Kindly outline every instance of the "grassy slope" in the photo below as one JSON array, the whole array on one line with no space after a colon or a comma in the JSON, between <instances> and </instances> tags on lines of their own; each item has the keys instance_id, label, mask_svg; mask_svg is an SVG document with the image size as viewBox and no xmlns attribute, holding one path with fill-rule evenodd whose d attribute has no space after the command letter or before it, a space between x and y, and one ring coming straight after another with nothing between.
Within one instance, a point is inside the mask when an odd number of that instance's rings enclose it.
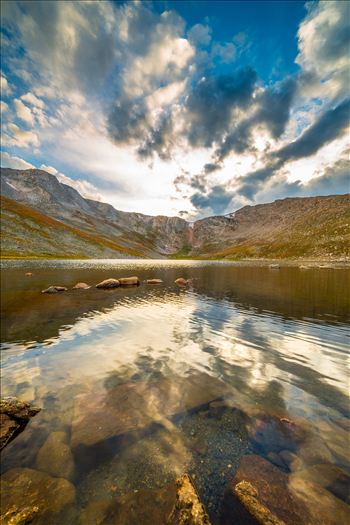
<instances>
[{"instance_id":1,"label":"grassy slope","mask_svg":"<svg viewBox=\"0 0 350 525\"><path fill-rule=\"evenodd\" d=\"M282 231L277 231L268 239L261 238L249 239L248 241L235 244L214 253L210 250L201 256L208 258L228 258L232 259L251 258L274 258L278 259L299 257L350 256L350 207L341 207L324 211L324 214L314 209L291 221L287 228Z\"/></svg>"},{"instance_id":2,"label":"grassy slope","mask_svg":"<svg viewBox=\"0 0 350 525\"><path fill-rule=\"evenodd\" d=\"M6 197L1 196L1 241L2 245L1 256L5 258L11 257L81 257L94 256L98 254L111 256L126 255L134 257L143 257L144 253L120 245L102 236L93 234L71 226L43 214L27 206ZM35 247L40 246L39 250Z\"/></svg>"}]
</instances>

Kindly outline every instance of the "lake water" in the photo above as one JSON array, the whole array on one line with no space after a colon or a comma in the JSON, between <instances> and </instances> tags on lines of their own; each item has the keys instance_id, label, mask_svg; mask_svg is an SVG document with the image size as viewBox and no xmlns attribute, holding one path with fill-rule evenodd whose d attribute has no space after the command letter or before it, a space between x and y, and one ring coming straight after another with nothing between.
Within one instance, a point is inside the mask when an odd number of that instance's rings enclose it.
<instances>
[{"instance_id":1,"label":"lake water","mask_svg":"<svg viewBox=\"0 0 350 525\"><path fill-rule=\"evenodd\" d=\"M86 261L4 261L2 272L2 395L16 396L42 407L41 411L3 452L1 468L5 475L14 468L13 478L33 476L33 483L20 493L5 496L4 503L19 506L31 501L30 493L39 482L42 499L50 501L50 485L36 480L34 471L47 472L50 476L68 478L73 485L68 504L44 509L44 517L36 517L33 523L162 525L171 505L174 479L185 471L190 473L214 523L220 523L220 507L225 488L234 475L242 455L255 453L267 459L286 474L317 472L317 484L329 494L332 511L336 517L337 503L344 509L348 502L349 458L348 294L349 272L344 269L318 269L246 267L224 262L186 261L90 260ZM163 285L142 285L134 288L71 290L74 283L83 282L93 285L109 277L122 277L136 274L142 281L154 277L163 279ZM40 294L48 285L64 285L70 290L52 295ZM193 279L189 287L179 287L173 282L180 276ZM331 483L327 477L330 471L338 473ZM302 430L302 438L295 438L296 430Z\"/></svg>"}]
</instances>

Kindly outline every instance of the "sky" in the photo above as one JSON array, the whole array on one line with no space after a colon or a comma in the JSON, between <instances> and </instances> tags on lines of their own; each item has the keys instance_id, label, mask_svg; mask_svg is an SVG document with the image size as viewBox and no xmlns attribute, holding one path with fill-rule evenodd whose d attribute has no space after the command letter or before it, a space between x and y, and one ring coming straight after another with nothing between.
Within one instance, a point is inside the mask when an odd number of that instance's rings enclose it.
<instances>
[{"instance_id":1,"label":"sky","mask_svg":"<svg viewBox=\"0 0 350 525\"><path fill-rule=\"evenodd\" d=\"M228 214L242 207L284 198L345 193L349 191L350 41L350 3L345 1L211 1L207 0L149 1L5 1L1 10L1 119L2 123L1 166L18 169L41 168L57 176L60 181L74 187L85 197L108 202L118 209L149 214L178 215L192 221L206 216Z\"/></svg>"}]
</instances>

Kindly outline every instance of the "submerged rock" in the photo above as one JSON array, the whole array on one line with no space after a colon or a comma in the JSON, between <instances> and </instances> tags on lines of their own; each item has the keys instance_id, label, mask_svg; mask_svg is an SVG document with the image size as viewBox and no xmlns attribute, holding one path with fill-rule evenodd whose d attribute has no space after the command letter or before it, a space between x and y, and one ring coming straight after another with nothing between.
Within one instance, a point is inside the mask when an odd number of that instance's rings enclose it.
<instances>
[{"instance_id":1,"label":"submerged rock","mask_svg":"<svg viewBox=\"0 0 350 525\"><path fill-rule=\"evenodd\" d=\"M146 280L146 284L162 284L163 282L163 280L162 279L158 279L154 278L156 279L150 279Z\"/></svg>"},{"instance_id":2,"label":"submerged rock","mask_svg":"<svg viewBox=\"0 0 350 525\"><path fill-rule=\"evenodd\" d=\"M67 438L65 432L52 432L48 437L38 453L36 461L37 468L41 471L46 472L50 475L71 480L74 473L74 459L70 448L67 442Z\"/></svg>"},{"instance_id":3,"label":"submerged rock","mask_svg":"<svg viewBox=\"0 0 350 525\"><path fill-rule=\"evenodd\" d=\"M279 520L289 525L301 525L312 523L309 512L306 505L291 494L288 487L289 481L289 476L261 457L256 455L246 455L242 459L238 469L232 481L226 489L222 507L222 525L229 525L236 521L243 525L259 524L271 523L268 521L257 520L256 515L250 511L254 507L259 508L260 505L265 508L275 517ZM254 489L254 498L259 501L251 509L247 503L247 499L242 498L244 491L244 486L241 486L241 492L236 493L236 486L243 481L249 483Z\"/></svg>"},{"instance_id":4,"label":"submerged rock","mask_svg":"<svg viewBox=\"0 0 350 525\"><path fill-rule=\"evenodd\" d=\"M115 288L120 286L120 284L119 280L113 278L109 278L101 282L96 285L96 288L105 289L110 289Z\"/></svg>"},{"instance_id":5,"label":"submerged rock","mask_svg":"<svg viewBox=\"0 0 350 525\"><path fill-rule=\"evenodd\" d=\"M31 417L35 416L41 409L37 407L32 406L28 403L21 401L16 398L9 398L11 397L1 399L0 404L0 450L2 450L26 425Z\"/></svg>"},{"instance_id":6,"label":"submerged rock","mask_svg":"<svg viewBox=\"0 0 350 525\"><path fill-rule=\"evenodd\" d=\"M85 283L81 282L77 283L77 284L73 286L73 289L89 289L91 286Z\"/></svg>"},{"instance_id":7,"label":"submerged rock","mask_svg":"<svg viewBox=\"0 0 350 525\"><path fill-rule=\"evenodd\" d=\"M140 285L140 281L138 277L137 276L133 276L131 277L119 278L120 285L123 286L136 286Z\"/></svg>"},{"instance_id":8,"label":"submerged rock","mask_svg":"<svg viewBox=\"0 0 350 525\"><path fill-rule=\"evenodd\" d=\"M45 473L26 468L16 468L8 471L1 477L1 510L3 523L30 523L23 521L4 521L4 517L10 513L13 520L17 517L26 513L33 516L33 523L40 525L67 523L69 522L66 513L75 501L75 488L70 482L64 479L51 477Z\"/></svg>"},{"instance_id":9,"label":"submerged rock","mask_svg":"<svg viewBox=\"0 0 350 525\"><path fill-rule=\"evenodd\" d=\"M44 290L42 290L42 293L46 293L49 294L65 291L68 289L66 287L53 285Z\"/></svg>"},{"instance_id":10,"label":"submerged rock","mask_svg":"<svg viewBox=\"0 0 350 525\"><path fill-rule=\"evenodd\" d=\"M193 484L189 476L186 474L179 478L176 483L177 487L176 497L176 501L171 513L167 521L167 525L210 525L209 518Z\"/></svg>"},{"instance_id":11,"label":"submerged rock","mask_svg":"<svg viewBox=\"0 0 350 525\"><path fill-rule=\"evenodd\" d=\"M15 507L10 508L6 513L1 516L1 523L8 525L25 525L33 522L35 516L39 511L39 507L35 506L31 507L26 507L19 510Z\"/></svg>"},{"instance_id":12,"label":"submerged rock","mask_svg":"<svg viewBox=\"0 0 350 525\"><path fill-rule=\"evenodd\" d=\"M280 269L280 265L278 264L270 264L269 267L271 269Z\"/></svg>"},{"instance_id":13,"label":"submerged rock","mask_svg":"<svg viewBox=\"0 0 350 525\"><path fill-rule=\"evenodd\" d=\"M267 525L285 525L285 522L281 520L276 516L264 505L258 500L258 492L248 481L242 481L235 486L234 489L235 494L242 506L247 512L247 520L251 517L256 520L256 524ZM242 516L240 516L240 523L242 520Z\"/></svg>"},{"instance_id":14,"label":"submerged rock","mask_svg":"<svg viewBox=\"0 0 350 525\"><path fill-rule=\"evenodd\" d=\"M31 276L34 275L30 272L27 272L26 271L25 276Z\"/></svg>"}]
</instances>

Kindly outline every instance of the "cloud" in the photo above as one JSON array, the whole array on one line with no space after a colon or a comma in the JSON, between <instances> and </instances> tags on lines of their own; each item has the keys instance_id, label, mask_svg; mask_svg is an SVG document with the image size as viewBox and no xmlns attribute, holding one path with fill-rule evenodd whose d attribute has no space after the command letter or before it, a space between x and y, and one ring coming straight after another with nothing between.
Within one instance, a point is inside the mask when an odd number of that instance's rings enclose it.
<instances>
[{"instance_id":1,"label":"cloud","mask_svg":"<svg viewBox=\"0 0 350 525\"><path fill-rule=\"evenodd\" d=\"M198 192L194 193L191 197L191 203L201 212L213 213L216 215L218 215L226 213L235 195L234 191L230 191L226 189L224 185L216 185L206 194Z\"/></svg>"},{"instance_id":2,"label":"cloud","mask_svg":"<svg viewBox=\"0 0 350 525\"><path fill-rule=\"evenodd\" d=\"M12 89L9 84L7 78L2 74L1 73L0 80L0 91L3 96L10 96L12 93Z\"/></svg>"},{"instance_id":3,"label":"cloud","mask_svg":"<svg viewBox=\"0 0 350 525\"><path fill-rule=\"evenodd\" d=\"M3 101L0 101L0 109L1 113L5 113L6 112L9 110L9 107L7 103Z\"/></svg>"},{"instance_id":4,"label":"cloud","mask_svg":"<svg viewBox=\"0 0 350 525\"><path fill-rule=\"evenodd\" d=\"M319 3L307 3L308 14L299 27L298 36L298 42L299 52L296 61L302 68L305 75L305 81L302 89L305 95L305 90L312 96L320 96L332 99L345 97L348 93L350 58L349 50L350 42L350 3L345 1L320 1Z\"/></svg>"},{"instance_id":5,"label":"cloud","mask_svg":"<svg viewBox=\"0 0 350 525\"><path fill-rule=\"evenodd\" d=\"M22 170L31 169L35 167L30 163L21 158L15 156L11 156L9 153L2 151L0 152L1 160L1 166L4 167Z\"/></svg>"},{"instance_id":6,"label":"cloud","mask_svg":"<svg viewBox=\"0 0 350 525\"><path fill-rule=\"evenodd\" d=\"M38 136L35 132L31 131L24 130L19 127L14 123L10 123L3 126L2 145L5 146L16 146L20 148L26 148L30 146L38 147L40 143Z\"/></svg>"},{"instance_id":7,"label":"cloud","mask_svg":"<svg viewBox=\"0 0 350 525\"><path fill-rule=\"evenodd\" d=\"M350 122L350 98L343 101L336 106L325 111L310 127L306 129L298 139L275 152L274 156L284 162L292 159L296 159L309 156L315 153L326 144L334 140L344 133L349 126Z\"/></svg>"},{"instance_id":8,"label":"cloud","mask_svg":"<svg viewBox=\"0 0 350 525\"><path fill-rule=\"evenodd\" d=\"M27 94L21 96L20 99L30 104L35 107L42 109L44 109L45 105L44 101L40 99L34 94L30 92L25 93Z\"/></svg>"},{"instance_id":9,"label":"cloud","mask_svg":"<svg viewBox=\"0 0 350 525\"><path fill-rule=\"evenodd\" d=\"M87 181L83 180L74 180L61 173L58 173L56 169L56 172L57 173L53 173L60 182L69 186L75 189L85 198L91 199L97 201L105 201L104 199L95 186ZM55 169L51 167L46 167L45 171L52 173L52 171L50 171L46 168ZM44 169L44 167L41 168Z\"/></svg>"},{"instance_id":10,"label":"cloud","mask_svg":"<svg viewBox=\"0 0 350 525\"><path fill-rule=\"evenodd\" d=\"M54 167L43 164L41 164L40 169L41 169L53 175L56 175L58 172L59 171L55 168Z\"/></svg>"},{"instance_id":11,"label":"cloud","mask_svg":"<svg viewBox=\"0 0 350 525\"><path fill-rule=\"evenodd\" d=\"M223 44L217 43L213 45L211 53L212 58L218 58L220 59L222 63L229 63L231 62L235 59L236 55L236 46L231 42L227 42Z\"/></svg>"},{"instance_id":12,"label":"cloud","mask_svg":"<svg viewBox=\"0 0 350 525\"><path fill-rule=\"evenodd\" d=\"M23 121L30 125L34 125L34 117L30 108L24 104L23 103L20 99L15 99L14 102L15 110L18 117Z\"/></svg>"},{"instance_id":13,"label":"cloud","mask_svg":"<svg viewBox=\"0 0 350 525\"><path fill-rule=\"evenodd\" d=\"M197 46L207 46L210 44L212 36L211 35L212 31L210 26L201 24L196 24L188 31L188 37L191 43Z\"/></svg>"}]
</instances>

